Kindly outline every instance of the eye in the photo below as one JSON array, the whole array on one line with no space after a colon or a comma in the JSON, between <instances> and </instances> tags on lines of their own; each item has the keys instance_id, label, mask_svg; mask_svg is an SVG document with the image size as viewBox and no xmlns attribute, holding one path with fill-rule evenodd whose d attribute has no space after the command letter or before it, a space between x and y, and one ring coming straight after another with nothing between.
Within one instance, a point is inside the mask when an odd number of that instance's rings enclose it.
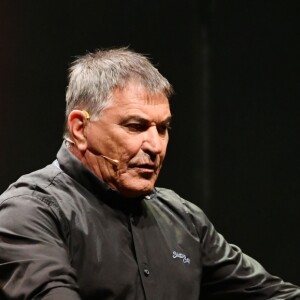
<instances>
[{"instance_id":1,"label":"eye","mask_svg":"<svg viewBox=\"0 0 300 300\"><path fill-rule=\"evenodd\" d=\"M157 130L160 135L165 135L171 128L169 124L162 124L157 126Z\"/></svg>"},{"instance_id":2,"label":"eye","mask_svg":"<svg viewBox=\"0 0 300 300\"><path fill-rule=\"evenodd\" d=\"M123 126L125 127L131 132L142 132L147 130L148 126L146 124L138 123L130 123Z\"/></svg>"}]
</instances>

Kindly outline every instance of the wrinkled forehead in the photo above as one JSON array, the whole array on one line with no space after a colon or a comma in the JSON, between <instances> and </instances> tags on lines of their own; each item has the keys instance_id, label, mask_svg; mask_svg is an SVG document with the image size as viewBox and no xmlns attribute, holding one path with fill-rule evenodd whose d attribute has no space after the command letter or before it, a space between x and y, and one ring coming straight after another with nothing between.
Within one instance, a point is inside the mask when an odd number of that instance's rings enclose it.
<instances>
[{"instance_id":1,"label":"wrinkled forehead","mask_svg":"<svg viewBox=\"0 0 300 300\"><path fill-rule=\"evenodd\" d=\"M156 88L150 88L137 79L132 79L128 81L125 84L117 87L112 90L111 96L111 100L117 102L126 97L126 100L131 101L135 100L139 102L143 102L146 104L150 104L163 103L170 102L164 90Z\"/></svg>"},{"instance_id":2,"label":"wrinkled forehead","mask_svg":"<svg viewBox=\"0 0 300 300\"><path fill-rule=\"evenodd\" d=\"M138 118L143 118L143 119L155 122L160 122L167 119L170 119L171 115L169 103L169 99L165 95L164 93L150 93L145 87L141 85L132 84L122 88L115 89L112 95L112 99L110 105L104 109L99 117L102 119L108 119L117 121L117 119L124 119L133 117Z\"/></svg>"}]
</instances>

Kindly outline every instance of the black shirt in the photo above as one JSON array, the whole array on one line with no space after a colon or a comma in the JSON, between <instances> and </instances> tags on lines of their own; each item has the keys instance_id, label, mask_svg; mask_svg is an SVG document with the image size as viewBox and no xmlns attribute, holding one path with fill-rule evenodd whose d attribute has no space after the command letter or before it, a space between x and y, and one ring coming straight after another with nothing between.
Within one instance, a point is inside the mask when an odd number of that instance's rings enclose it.
<instances>
[{"instance_id":1,"label":"black shirt","mask_svg":"<svg viewBox=\"0 0 300 300\"><path fill-rule=\"evenodd\" d=\"M300 299L300 289L268 274L259 263L241 252L239 248L228 243L214 228L201 209L180 197L171 190L156 188L151 195L137 199L124 199L101 181L70 153L64 144L58 153L56 161L43 169L22 177L7 190L0 198L0 299L60 299L64 300L89 299L155 300L246 299Z\"/></svg>"}]
</instances>

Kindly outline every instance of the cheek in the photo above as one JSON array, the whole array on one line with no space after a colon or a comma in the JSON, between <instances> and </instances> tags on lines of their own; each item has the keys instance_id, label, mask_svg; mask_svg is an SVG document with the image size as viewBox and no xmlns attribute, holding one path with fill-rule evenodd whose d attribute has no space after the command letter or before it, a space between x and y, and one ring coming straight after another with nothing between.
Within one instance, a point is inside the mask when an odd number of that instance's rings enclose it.
<instances>
[{"instance_id":1,"label":"cheek","mask_svg":"<svg viewBox=\"0 0 300 300\"><path fill-rule=\"evenodd\" d=\"M167 138L163 140L164 150L165 148L164 153L166 153L166 152L169 140L169 137L167 137Z\"/></svg>"},{"instance_id":2,"label":"cheek","mask_svg":"<svg viewBox=\"0 0 300 300\"><path fill-rule=\"evenodd\" d=\"M163 149L160 156L163 158L165 157L167 151L168 141L168 137L167 139L163 140L162 145L162 149Z\"/></svg>"},{"instance_id":3,"label":"cheek","mask_svg":"<svg viewBox=\"0 0 300 300\"><path fill-rule=\"evenodd\" d=\"M142 143L143 142L137 139L132 139L124 137L120 143L118 143L117 148L117 152L119 155L120 159L124 161L124 162L128 162L131 159L136 156L141 152Z\"/></svg>"},{"instance_id":4,"label":"cheek","mask_svg":"<svg viewBox=\"0 0 300 300\"><path fill-rule=\"evenodd\" d=\"M114 159L120 160L118 161L125 163L127 162L138 153L141 144L139 141L133 140L123 135L121 136L113 134L107 134L98 139L95 147L100 153Z\"/></svg>"},{"instance_id":5,"label":"cheek","mask_svg":"<svg viewBox=\"0 0 300 300\"><path fill-rule=\"evenodd\" d=\"M88 133L88 147L91 152L96 155L105 155L109 156L110 153L114 153L115 151L116 146L113 140L114 139L111 139L110 135L103 130L99 130L98 128L94 127L92 127Z\"/></svg>"}]
</instances>

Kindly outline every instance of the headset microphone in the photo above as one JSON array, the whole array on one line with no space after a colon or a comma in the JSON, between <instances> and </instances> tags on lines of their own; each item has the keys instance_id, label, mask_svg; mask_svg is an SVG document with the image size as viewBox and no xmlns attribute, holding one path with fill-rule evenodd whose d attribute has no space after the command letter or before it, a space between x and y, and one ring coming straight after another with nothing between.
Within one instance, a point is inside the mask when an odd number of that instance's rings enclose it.
<instances>
[{"instance_id":1,"label":"headset microphone","mask_svg":"<svg viewBox=\"0 0 300 300\"><path fill-rule=\"evenodd\" d=\"M99 155L114 165L117 166L119 165L119 160L113 159L104 155ZM74 141L73 141L70 139L66 137L63 138L69 143L75 145Z\"/></svg>"},{"instance_id":2,"label":"headset microphone","mask_svg":"<svg viewBox=\"0 0 300 300\"><path fill-rule=\"evenodd\" d=\"M119 160L113 159L108 157L104 155L99 155L114 165L118 166L119 164Z\"/></svg>"}]
</instances>

